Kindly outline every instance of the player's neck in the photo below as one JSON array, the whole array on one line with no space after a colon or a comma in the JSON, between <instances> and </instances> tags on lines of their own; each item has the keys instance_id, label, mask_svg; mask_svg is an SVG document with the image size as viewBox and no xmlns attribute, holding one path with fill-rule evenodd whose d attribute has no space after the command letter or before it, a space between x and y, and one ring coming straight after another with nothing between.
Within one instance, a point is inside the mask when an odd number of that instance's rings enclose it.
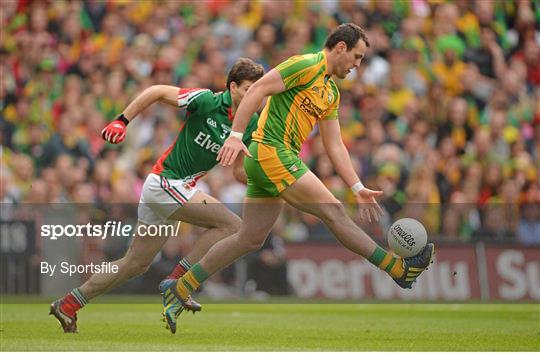
<instances>
[{"instance_id":1,"label":"player's neck","mask_svg":"<svg viewBox=\"0 0 540 353\"><path fill-rule=\"evenodd\" d=\"M231 103L231 115L234 117L236 113L237 109L239 105L240 104L238 104L233 100Z\"/></svg>"},{"instance_id":2,"label":"player's neck","mask_svg":"<svg viewBox=\"0 0 540 353\"><path fill-rule=\"evenodd\" d=\"M331 77L334 73L334 68L335 56L333 52L325 48L324 50L326 57L327 74Z\"/></svg>"}]
</instances>

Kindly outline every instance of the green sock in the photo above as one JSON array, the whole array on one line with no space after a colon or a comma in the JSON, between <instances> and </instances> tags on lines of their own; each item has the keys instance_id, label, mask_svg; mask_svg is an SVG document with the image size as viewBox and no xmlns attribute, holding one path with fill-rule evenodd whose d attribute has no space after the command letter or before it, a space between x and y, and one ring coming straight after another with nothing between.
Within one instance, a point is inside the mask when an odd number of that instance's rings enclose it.
<instances>
[{"instance_id":1,"label":"green sock","mask_svg":"<svg viewBox=\"0 0 540 353\"><path fill-rule=\"evenodd\" d=\"M398 278L402 276L404 272L403 267L403 262L402 258L394 256L386 251L382 247L377 246L373 253L367 260L384 271L388 273L392 278Z\"/></svg>"},{"instance_id":2,"label":"green sock","mask_svg":"<svg viewBox=\"0 0 540 353\"><path fill-rule=\"evenodd\" d=\"M186 299L193 291L197 290L200 286L210 275L203 269L199 263L194 264L177 282L176 288L182 299Z\"/></svg>"}]
</instances>

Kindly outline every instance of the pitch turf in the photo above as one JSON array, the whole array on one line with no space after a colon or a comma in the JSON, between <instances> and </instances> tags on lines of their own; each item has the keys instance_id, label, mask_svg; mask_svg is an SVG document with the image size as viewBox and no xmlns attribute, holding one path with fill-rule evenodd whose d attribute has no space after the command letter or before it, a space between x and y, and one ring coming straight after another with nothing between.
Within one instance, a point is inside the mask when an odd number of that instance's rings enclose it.
<instances>
[{"instance_id":1,"label":"pitch turf","mask_svg":"<svg viewBox=\"0 0 540 353\"><path fill-rule=\"evenodd\" d=\"M165 330L161 318L159 304L91 304L79 314L79 334L63 334L55 320L48 317L48 304L2 304L1 309L1 351L146 351L235 351L302 350L353 351L372 350L489 351L540 351L540 310L537 304L281 304L207 304L199 315L182 314L176 336Z\"/></svg>"}]
</instances>

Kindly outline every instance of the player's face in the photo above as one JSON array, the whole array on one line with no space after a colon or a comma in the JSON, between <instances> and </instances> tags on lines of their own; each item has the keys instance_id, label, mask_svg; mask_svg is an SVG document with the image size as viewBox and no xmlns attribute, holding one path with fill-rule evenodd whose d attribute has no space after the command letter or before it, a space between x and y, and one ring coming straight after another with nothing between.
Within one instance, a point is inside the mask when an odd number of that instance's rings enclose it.
<instances>
[{"instance_id":1,"label":"player's face","mask_svg":"<svg viewBox=\"0 0 540 353\"><path fill-rule=\"evenodd\" d=\"M364 41L360 39L357 43L355 47L348 51L345 42L340 42L336 45L338 54L338 56L335 75L340 78L344 78L354 69L360 66L361 62L364 57L367 50L367 47Z\"/></svg>"},{"instance_id":2,"label":"player's face","mask_svg":"<svg viewBox=\"0 0 540 353\"><path fill-rule=\"evenodd\" d=\"M231 82L230 89L233 102L237 105L239 105L245 94L254 82L248 80L244 80L239 85L235 82Z\"/></svg>"}]
</instances>

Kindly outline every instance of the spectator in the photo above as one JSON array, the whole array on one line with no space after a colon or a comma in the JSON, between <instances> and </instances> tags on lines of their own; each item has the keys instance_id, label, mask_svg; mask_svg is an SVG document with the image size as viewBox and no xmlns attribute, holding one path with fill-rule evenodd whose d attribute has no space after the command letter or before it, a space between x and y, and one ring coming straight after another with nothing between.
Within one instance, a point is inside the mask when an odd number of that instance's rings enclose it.
<instances>
[{"instance_id":1,"label":"spectator","mask_svg":"<svg viewBox=\"0 0 540 353\"><path fill-rule=\"evenodd\" d=\"M465 72L466 64L461 60L465 49L465 45L459 37L455 35L447 35L439 37L436 42L437 54L441 57L433 62L432 69L435 76L441 82L446 95L452 97L462 94L463 88L461 84L461 80Z\"/></svg>"},{"instance_id":2,"label":"spectator","mask_svg":"<svg viewBox=\"0 0 540 353\"><path fill-rule=\"evenodd\" d=\"M496 78L501 79L505 73L506 69L505 60L502 49L496 42L496 36L493 30L488 25L480 28L480 48L472 48L465 51L464 58L464 62L473 62L480 69L480 74L490 79L494 79Z\"/></svg>"},{"instance_id":3,"label":"spectator","mask_svg":"<svg viewBox=\"0 0 540 353\"><path fill-rule=\"evenodd\" d=\"M76 135L73 130L72 117L67 113L62 115L58 125L58 129L44 146L43 159L39 161L45 166L51 165L61 155L66 154L72 157L77 158L81 157L87 159L89 163L93 163L92 159L86 138Z\"/></svg>"},{"instance_id":4,"label":"spectator","mask_svg":"<svg viewBox=\"0 0 540 353\"><path fill-rule=\"evenodd\" d=\"M536 245L540 244L540 207L538 202L524 203L521 210L522 217L519 221L517 232L518 239L525 245Z\"/></svg>"}]
</instances>

